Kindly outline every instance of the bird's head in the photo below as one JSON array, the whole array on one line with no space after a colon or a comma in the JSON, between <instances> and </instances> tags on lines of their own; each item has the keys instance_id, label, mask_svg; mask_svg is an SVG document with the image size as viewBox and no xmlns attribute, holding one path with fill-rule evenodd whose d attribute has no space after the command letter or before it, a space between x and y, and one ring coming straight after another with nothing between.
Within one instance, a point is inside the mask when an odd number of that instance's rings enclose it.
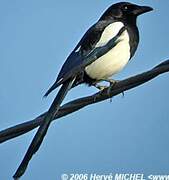
<instances>
[{"instance_id":1,"label":"bird's head","mask_svg":"<svg viewBox=\"0 0 169 180\"><path fill-rule=\"evenodd\" d=\"M148 6L141 6L127 2L121 2L119 3L114 4L107 9L101 17L100 19L102 20L106 20L113 19L121 21L133 21L133 20L135 21L138 16L145 13L153 10L154 9Z\"/></svg>"}]
</instances>

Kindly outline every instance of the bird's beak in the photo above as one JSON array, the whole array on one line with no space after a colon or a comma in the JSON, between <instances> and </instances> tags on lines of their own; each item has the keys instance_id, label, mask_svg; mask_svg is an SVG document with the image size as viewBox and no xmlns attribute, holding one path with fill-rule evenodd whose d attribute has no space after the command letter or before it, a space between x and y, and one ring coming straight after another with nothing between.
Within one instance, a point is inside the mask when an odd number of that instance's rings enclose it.
<instances>
[{"instance_id":1,"label":"bird's beak","mask_svg":"<svg viewBox=\"0 0 169 180\"><path fill-rule=\"evenodd\" d=\"M153 10L153 8L148 6L137 6L135 10L133 10L133 14L137 15L136 16L149 12Z\"/></svg>"}]
</instances>

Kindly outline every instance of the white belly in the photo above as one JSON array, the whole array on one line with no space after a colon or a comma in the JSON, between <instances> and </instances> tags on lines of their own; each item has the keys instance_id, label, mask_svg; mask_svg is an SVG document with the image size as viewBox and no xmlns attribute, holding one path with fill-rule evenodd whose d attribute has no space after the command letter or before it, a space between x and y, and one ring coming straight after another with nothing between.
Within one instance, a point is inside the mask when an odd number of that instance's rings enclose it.
<instances>
[{"instance_id":1,"label":"white belly","mask_svg":"<svg viewBox=\"0 0 169 180\"><path fill-rule=\"evenodd\" d=\"M99 80L108 78L122 70L124 68L128 62L130 58L130 54L129 37L127 31L124 31L120 38L121 41L113 48L107 53L106 54L102 56L91 64L85 68L86 73L93 79Z\"/></svg>"}]
</instances>

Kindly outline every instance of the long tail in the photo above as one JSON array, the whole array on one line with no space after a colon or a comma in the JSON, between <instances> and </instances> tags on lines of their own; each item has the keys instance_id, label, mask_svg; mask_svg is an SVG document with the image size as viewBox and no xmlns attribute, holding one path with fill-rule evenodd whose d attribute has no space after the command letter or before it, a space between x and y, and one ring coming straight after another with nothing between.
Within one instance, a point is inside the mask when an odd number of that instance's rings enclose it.
<instances>
[{"instance_id":1,"label":"long tail","mask_svg":"<svg viewBox=\"0 0 169 180\"><path fill-rule=\"evenodd\" d=\"M52 104L49 109L47 114L44 119L32 141L21 163L14 175L13 177L15 180L22 176L26 170L27 166L33 155L34 154L37 152L46 134L50 124L52 120L58 111L63 100L66 95L71 88L75 79L76 78L72 78L64 82L64 83L60 89Z\"/></svg>"}]
</instances>

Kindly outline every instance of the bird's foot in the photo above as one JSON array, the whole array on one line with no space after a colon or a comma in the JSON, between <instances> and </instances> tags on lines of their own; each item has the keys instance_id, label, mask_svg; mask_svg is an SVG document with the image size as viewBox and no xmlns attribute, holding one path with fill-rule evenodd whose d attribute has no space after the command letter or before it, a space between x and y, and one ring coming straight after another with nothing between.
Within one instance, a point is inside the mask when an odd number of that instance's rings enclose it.
<instances>
[{"instance_id":1,"label":"bird's foot","mask_svg":"<svg viewBox=\"0 0 169 180\"><path fill-rule=\"evenodd\" d=\"M110 79L104 81L111 83L110 84L111 88L110 88L108 93L110 93L110 89L112 89L115 85L116 84L121 81L118 80ZM125 94L123 93L125 92L122 92L122 96L123 98Z\"/></svg>"},{"instance_id":2,"label":"bird's foot","mask_svg":"<svg viewBox=\"0 0 169 180\"><path fill-rule=\"evenodd\" d=\"M111 101L112 103L111 91L117 82L120 82L118 80L110 79L104 79L102 80L109 83L109 87L107 91L108 96L111 98L111 99L110 103Z\"/></svg>"},{"instance_id":3,"label":"bird's foot","mask_svg":"<svg viewBox=\"0 0 169 180\"><path fill-rule=\"evenodd\" d=\"M101 91L102 91L106 88L108 88L108 86L99 85L95 85L95 87Z\"/></svg>"},{"instance_id":4,"label":"bird's foot","mask_svg":"<svg viewBox=\"0 0 169 180\"><path fill-rule=\"evenodd\" d=\"M93 86L99 90L100 91L102 91L106 88L108 88L108 86L99 85L98 82L96 82L91 85Z\"/></svg>"},{"instance_id":5,"label":"bird's foot","mask_svg":"<svg viewBox=\"0 0 169 180\"><path fill-rule=\"evenodd\" d=\"M110 85L111 86L113 87L115 84L119 82L119 80L109 79L103 79L103 81L108 82Z\"/></svg>"},{"instance_id":6,"label":"bird's foot","mask_svg":"<svg viewBox=\"0 0 169 180\"><path fill-rule=\"evenodd\" d=\"M101 91L102 91L107 88L109 88L107 90L107 94L110 98L110 102L112 102L112 100L111 91L114 87L119 81L120 80L108 79L103 79L100 81L104 81L109 83L109 86L97 85L99 84L95 83L92 84L93 86ZM124 92L122 92L122 97L124 97Z\"/></svg>"},{"instance_id":7,"label":"bird's foot","mask_svg":"<svg viewBox=\"0 0 169 180\"><path fill-rule=\"evenodd\" d=\"M97 83L93 83L92 86L93 86L99 90L99 94L103 92L102 91L106 88L108 88L108 86L98 85ZM97 97L97 95L94 100L95 103Z\"/></svg>"},{"instance_id":8,"label":"bird's foot","mask_svg":"<svg viewBox=\"0 0 169 180\"><path fill-rule=\"evenodd\" d=\"M111 94L109 93L111 93L111 89L113 89L115 85L119 82L121 82L119 80L109 79L104 79L103 81L107 82L111 85L108 86L110 87L107 92L107 94L111 97ZM124 92L122 92L122 97L124 97ZM112 98L111 98L111 102L112 102Z\"/></svg>"}]
</instances>

